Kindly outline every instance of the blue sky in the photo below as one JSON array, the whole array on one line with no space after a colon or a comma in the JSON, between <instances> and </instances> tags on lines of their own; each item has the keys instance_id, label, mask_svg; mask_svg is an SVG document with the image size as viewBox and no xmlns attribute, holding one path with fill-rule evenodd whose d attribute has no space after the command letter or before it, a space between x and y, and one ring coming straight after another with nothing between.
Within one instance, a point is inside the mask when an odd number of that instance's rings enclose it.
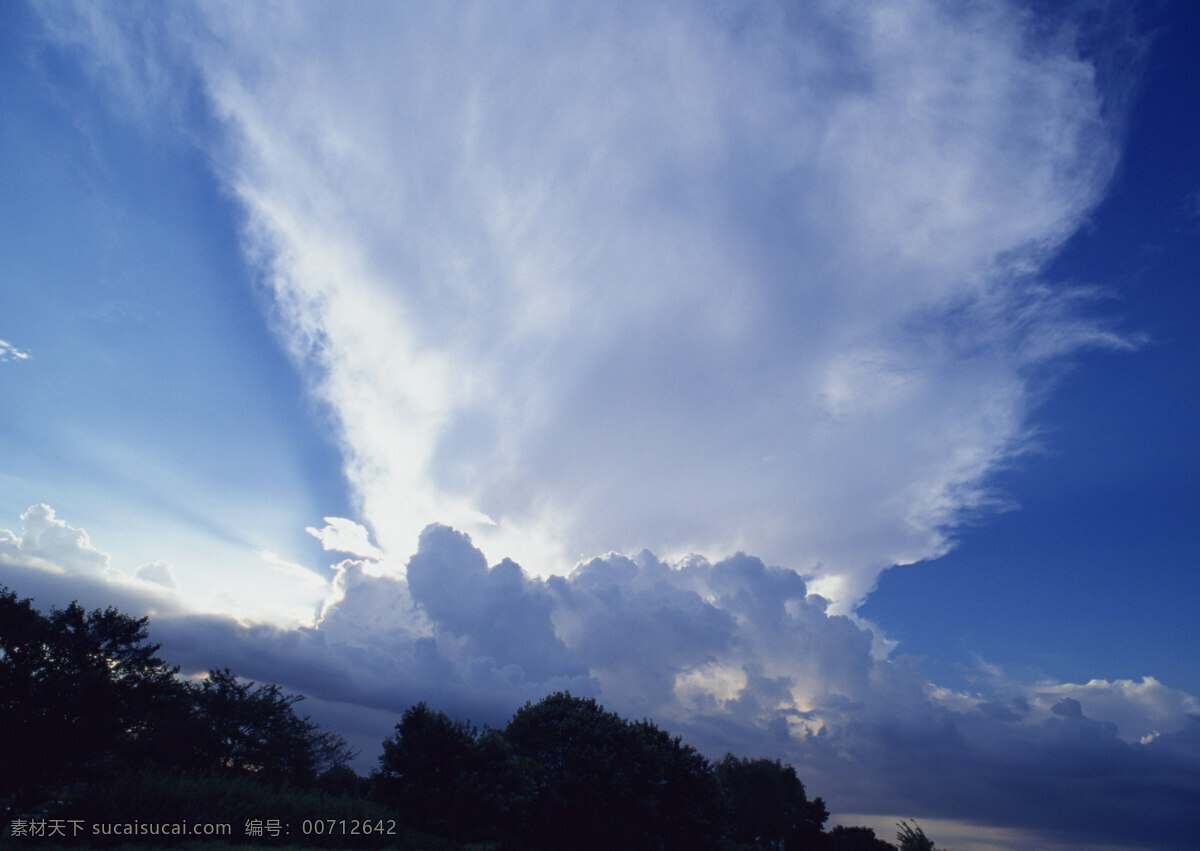
<instances>
[{"instance_id":1,"label":"blue sky","mask_svg":"<svg viewBox=\"0 0 1200 851\"><path fill-rule=\"evenodd\" d=\"M1196 472L1200 465L1200 410L1196 391L1200 344L1192 330L1200 319L1200 298L1194 285L1200 260L1195 186L1200 182L1200 162L1190 141L1200 137L1200 116L1193 107L1200 92L1200 68L1190 54L1197 27L1196 10L1178 4L1144 20L1141 26L1152 34L1130 111L1120 167L1102 203L1049 267L1049 273L1065 280L1084 280L1106 287L1125 326L1143 331L1149 340L1134 356L1104 353L1079 356L1034 415L1045 449L997 475L996 482L1020 509L991 517L967 531L956 551L912 570L889 572L861 610L913 652L966 662L969 652L1046 677L1128 677L1149 658L1159 658L1159 676L1194 694L1200 689L1200 671L1191 652L1163 651L1194 642L1192 601L1198 594ZM996 618L979 619L976 609L954 603L972 596L988 599ZM950 634L962 643L957 654L946 650ZM1096 624L1103 623L1104 641L1096 641ZM1016 629L1007 618L1024 611Z\"/></svg>"},{"instance_id":2,"label":"blue sky","mask_svg":"<svg viewBox=\"0 0 1200 851\"><path fill-rule=\"evenodd\" d=\"M74 600L150 613L167 655L192 671L222 665L311 695L314 711L373 753L400 711L421 698L481 721L502 722L519 703L567 686L627 715L649 714L707 750L785 757L839 816L862 823L917 816L951 847L1181 845L1196 833L1200 675L1195 620L1200 412L1196 394L1200 196L1197 13L1183 2L1102 14L1083 3L1069 15L1007 4L882 3L825 8L733 4L716 13L667 2L642 9L359 6L8 4L2 12L0 388L0 581L46 605Z\"/></svg>"}]
</instances>

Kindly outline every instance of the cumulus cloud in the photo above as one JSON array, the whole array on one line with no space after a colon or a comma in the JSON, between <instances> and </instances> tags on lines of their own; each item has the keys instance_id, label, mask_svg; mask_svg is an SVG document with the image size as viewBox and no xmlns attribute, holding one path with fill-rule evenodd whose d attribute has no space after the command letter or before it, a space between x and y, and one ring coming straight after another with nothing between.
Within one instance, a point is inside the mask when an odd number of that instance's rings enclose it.
<instances>
[{"instance_id":1,"label":"cumulus cloud","mask_svg":"<svg viewBox=\"0 0 1200 851\"><path fill-rule=\"evenodd\" d=\"M16 566L37 568L53 572L86 575L99 575L109 570L109 556L92 546L86 532L71 526L56 517L54 509L44 504L29 507L21 517L24 522L23 532L19 535L10 530L0 528L0 563Z\"/></svg>"},{"instance_id":2,"label":"cumulus cloud","mask_svg":"<svg viewBox=\"0 0 1200 851\"><path fill-rule=\"evenodd\" d=\"M872 652L872 635L847 617L832 614L795 574L741 553L714 563L695 557L668 564L646 551L633 558L613 554L578 566L571 574L538 580L507 559L491 567L464 534L435 525L425 530L407 571L410 600L429 620L419 639L442 672L440 682L468 682L482 673L502 673L510 688L506 694L491 679L492 699L514 708L520 695L568 681L628 715L650 714L717 756L725 750L785 756L798 766L807 782L843 810L916 812L1109 840L1184 842L1199 825L1187 797L1198 790L1200 708L1194 698L1152 680L1061 684L1008 682L986 694L950 693L924 680L906 659L882 659ZM349 591L338 607L374 606L377 585L361 596ZM401 586L401 577L382 577L377 582Z\"/></svg>"},{"instance_id":3,"label":"cumulus cloud","mask_svg":"<svg viewBox=\"0 0 1200 851\"><path fill-rule=\"evenodd\" d=\"M465 533L434 524L420 534L418 550L400 570L356 558L339 563L332 594L313 625L288 628L186 610L155 582L171 575L165 561L142 566L138 581L115 581L106 556L44 505L27 511L23 535L0 530L0 582L48 607L78 599L90 608L115 604L131 614L152 613L151 636L186 674L219 666L308 695L319 718L352 736L368 767L402 711L419 700L481 723L502 725L519 705L561 688L593 696L627 717L650 716L716 758L725 752L785 758L796 765L808 788L842 813L913 815L980 822L1041 837L1185 847L1200 828L1193 803L1200 789L1200 701L1150 678L1082 683L1021 682L992 667L975 693L944 690L922 677L909 659L875 653L872 633L849 617L837 614L793 572L741 553L714 562L697 556L665 561L646 550L632 557L613 553L581 563L564 575L534 576L509 559L492 565Z\"/></svg>"},{"instance_id":4,"label":"cumulus cloud","mask_svg":"<svg viewBox=\"0 0 1200 851\"><path fill-rule=\"evenodd\" d=\"M1193 696L1166 686L1153 677L1146 676L1139 680L1094 680L1081 684L1046 684L1042 687L1034 687L1033 700L1042 707L1052 703L1051 712L1062 706L1087 707L1089 716L1097 721L1114 725L1123 741L1146 743L1164 733L1175 733L1186 728L1193 717L1200 716L1200 702Z\"/></svg>"},{"instance_id":5,"label":"cumulus cloud","mask_svg":"<svg viewBox=\"0 0 1200 851\"><path fill-rule=\"evenodd\" d=\"M359 560L339 565L340 597L329 604L315 629L248 626L214 616L160 619L153 629L172 659L197 668L226 664L252 678L280 680L320 701L332 719L356 719L357 742L370 759L402 710L420 699L474 721L501 725L520 704L560 688L600 698L609 708L633 717L649 715L715 757L727 751L784 758L795 764L809 788L841 812L910 814L986 823L1040 837L1185 847L1200 826L1193 804L1200 787L1200 708L1195 698L1152 680L1053 684L997 680L980 693L947 692L924 679L907 658L879 658L870 632L828 608L795 573L741 553L714 563L698 557L668 563L645 551L633 558L613 554L581 564L566 576L534 577L508 559L491 566L466 534L437 524L426 529L404 575L369 575Z\"/></svg>"},{"instance_id":6,"label":"cumulus cloud","mask_svg":"<svg viewBox=\"0 0 1200 851\"><path fill-rule=\"evenodd\" d=\"M135 572L135 578L159 585L165 588L172 589L177 588L177 581L172 563L164 560L157 560L138 567Z\"/></svg>"},{"instance_id":7,"label":"cumulus cloud","mask_svg":"<svg viewBox=\"0 0 1200 851\"><path fill-rule=\"evenodd\" d=\"M171 615L185 609L174 589L174 570L168 562L160 560L140 566L135 577L125 575L110 566L110 556L93 545L87 533L58 518L51 507L41 504L30 507L21 517L24 522L21 534L0 527L0 583L22 595L32 597L40 608L63 607L76 600L91 609L114 606L133 614Z\"/></svg>"},{"instance_id":8,"label":"cumulus cloud","mask_svg":"<svg viewBox=\"0 0 1200 851\"><path fill-rule=\"evenodd\" d=\"M26 360L31 357L29 353L19 350L11 344L4 340L0 339L0 363L16 360Z\"/></svg>"},{"instance_id":9,"label":"cumulus cloud","mask_svg":"<svg viewBox=\"0 0 1200 851\"><path fill-rule=\"evenodd\" d=\"M272 294L280 337L339 421L347 474L381 549L405 559L427 523L448 523L539 574L607 550L722 556L744 549L803 574L843 612L872 588L880 569L944 553L963 514L991 504L987 474L1027 443L1031 367L1091 345L1130 345L1095 316L1090 293L1037 279L1040 264L1085 218L1114 168L1114 133L1093 66L1076 54L1068 28L1034 27L1027 14L1002 1L954 8L932 2L780 8L736 4L715 9L665 2L627 8L594 3L545 8L368 6L326 15L317 7L203 5L190 14L93 7L49 16L59 37L86 45L103 75L128 91L168 101L170 89L155 82L170 69L199 88L227 133L207 147L215 168L246 210L246 245ZM317 536L352 555L375 557L373 546L332 521Z\"/></svg>"}]
</instances>

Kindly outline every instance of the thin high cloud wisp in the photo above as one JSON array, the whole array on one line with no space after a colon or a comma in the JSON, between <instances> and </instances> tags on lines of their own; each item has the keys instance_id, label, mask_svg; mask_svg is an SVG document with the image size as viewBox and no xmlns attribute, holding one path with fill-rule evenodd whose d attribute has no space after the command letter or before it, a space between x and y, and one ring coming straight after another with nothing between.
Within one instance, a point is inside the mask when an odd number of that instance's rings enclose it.
<instances>
[{"instance_id":1,"label":"thin high cloud wisp","mask_svg":"<svg viewBox=\"0 0 1200 851\"><path fill-rule=\"evenodd\" d=\"M273 295L280 337L338 420L347 473L380 546L403 562L427 523L449 523L541 575L607 550L723 556L742 549L813 578L814 588L846 611L872 588L881 569L943 554L963 513L989 504L986 476L1027 444L1031 368L1089 346L1129 346L1068 289L1036 278L1040 265L1084 220L1114 168L1115 135L1092 69L1067 39L1031 33L1025 16L1000 2L952 12L935 3L886 3L842 9L704 11L668 3L618 10L602 5L531 9L365 7L337 16L283 7L207 6L160 27L158 68L188 66L227 132L209 156L246 211L245 242ZM114 9L118 31L139 27Z\"/></svg>"},{"instance_id":2,"label":"thin high cloud wisp","mask_svg":"<svg viewBox=\"0 0 1200 851\"><path fill-rule=\"evenodd\" d=\"M27 360L32 356L27 352L22 351L6 341L0 338L0 363L15 361Z\"/></svg>"}]
</instances>

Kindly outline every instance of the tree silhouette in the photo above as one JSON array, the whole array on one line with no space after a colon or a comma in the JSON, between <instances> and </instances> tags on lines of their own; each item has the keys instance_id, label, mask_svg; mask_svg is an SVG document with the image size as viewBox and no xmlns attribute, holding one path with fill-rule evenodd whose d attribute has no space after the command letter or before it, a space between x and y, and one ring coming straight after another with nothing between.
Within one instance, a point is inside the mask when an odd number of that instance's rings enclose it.
<instances>
[{"instance_id":1,"label":"tree silhouette","mask_svg":"<svg viewBox=\"0 0 1200 851\"><path fill-rule=\"evenodd\" d=\"M354 754L340 736L323 730L307 716L299 716L294 707L304 696L286 694L275 684L242 683L229 669L213 670L200 682L191 686L197 725L192 745L201 765L232 773L248 773L266 781L311 784L320 773L347 764Z\"/></svg>"},{"instance_id":2,"label":"tree silhouette","mask_svg":"<svg viewBox=\"0 0 1200 851\"><path fill-rule=\"evenodd\" d=\"M636 749L634 736L619 716L605 711L595 700L558 691L535 704L529 703L515 713L504 732L516 758L526 765L532 788L532 797L522 830L522 842L533 847L637 847L629 833L630 822L644 822L646 801L635 796L635 765L630 757ZM621 819L611 817L619 811Z\"/></svg>"},{"instance_id":3,"label":"tree silhouette","mask_svg":"<svg viewBox=\"0 0 1200 851\"><path fill-rule=\"evenodd\" d=\"M896 851L895 846L884 840L877 838L873 829L867 827L838 825L827 834L826 847L830 851Z\"/></svg>"},{"instance_id":4,"label":"tree silhouette","mask_svg":"<svg viewBox=\"0 0 1200 851\"><path fill-rule=\"evenodd\" d=\"M910 825L907 820L902 820L896 824L899 829L897 835L900 851L935 851L935 846L915 821Z\"/></svg>"},{"instance_id":5,"label":"tree silhouette","mask_svg":"<svg viewBox=\"0 0 1200 851\"><path fill-rule=\"evenodd\" d=\"M407 710L382 748L378 770L368 782L347 767L353 756L345 741L295 711L303 696L285 693L279 685L242 682L230 669L212 670L200 681L183 684L148 639L147 618L133 618L112 608L87 612L77 603L44 614L0 585L0 799L19 808L32 806L79 780L73 804L99 817L151 818L165 801L180 809L189 801L221 801L231 784L257 793L290 813L309 813L324 792L354 796L373 791L380 804L360 805L393 807L407 824L456 841L503 841L505 847L601 849L820 849L824 851L883 851L894 847L863 827L839 827L822 832L829 813L820 797L809 801L794 768L777 760L739 758L730 753L716 764L648 720L629 722L590 699L559 691L518 710L503 730L478 730L420 702ZM900 851L935 851L935 845L915 822L900 821L898 837ZM339 810L351 814L371 811L356 805Z\"/></svg>"},{"instance_id":6,"label":"tree silhouette","mask_svg":"<svg viewBox=\"0 0 1200 851\"><path fill-rule=\"evenodd\" d=\"M406 710L392 735L384 741L380 758L379 787L382 799L398 808L414 826L448 835L457 835L466 821L479 819L477 796L472 794L478 772L477 731L469 722L452 720L443 712L433 712L423 701Z\"/></svg>"},{"instance_id":7,"label":"tree silhouette","mask_svg":"<svg viewBox=\"0 0 1200 851\"><path fill-rule=\"evenodd\" d=\"M49 786L83 778L124 757L156 746L157 721L181 709L184 691L174 676L178 670L157 657L158 645L147 642L147 618L136 619L110 608L88 612L76 603L44 615L33 608L31 599L20 599L6 588L0 588L0 726L7 740L0 754L0 790L32 799Z\"/></svg>"},{"instance_id":8,"label":"tree silhouette","mask_svg":"<svg viewBox=\"0 0 1200 851\"><path fill-rule=\"evenodd\" d=\"M808 802L803 785L791 765L784 765L778 760L740 758L728 753L715 767L715 777L722 796L730 839L741 847L762 848L809 848L819 841L823 825L829 814L820 798Z\"/></svg>"},{"instance_id":9,"label":"tree silhouette","mask_svg":"<svg viewBox=\"0 0 1200 851\"><path fill-rule=\"evenodd\" d=\"M638 739L645 772L642 782L654 803L653 821L644 826L646 833L660 837L665 849L700 849L717 847L720 836L720 796L710 762L691 746L684 744L679 736L672 737L647 719L631 725Z\"/></svg>"},{"instance_id":10,"label":"tree silhouette","mask_svg":"<svg viewBox=\"0 0 1200 851\"><path fill-rule=\"evenodd\" d=\"M517 839L526 847L623 848L698 848L717 846L717 791L707 759L647 721L631 724L600 706L595 700L558 692L517 711L503 732L528 779L532 795Z\"/></svg>"}]
</instances>

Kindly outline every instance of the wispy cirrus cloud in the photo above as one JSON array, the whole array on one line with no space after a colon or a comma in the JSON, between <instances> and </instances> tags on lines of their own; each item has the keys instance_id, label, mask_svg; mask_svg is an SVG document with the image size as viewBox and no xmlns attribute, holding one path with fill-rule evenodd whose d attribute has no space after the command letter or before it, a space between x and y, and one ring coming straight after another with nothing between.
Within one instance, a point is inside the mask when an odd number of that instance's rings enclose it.
<instances>
[{"instance_id":1,"label":"wispy cirrus cloud","mask_svg":"<svg viewBox=\"0 0 1200 851\"><path fill-rule=\"evenodd\" d=\"M0 363L18 360L28 360L31 356L28 352L22 351L11 344L4 340L0 339Z\"/></svg>"}]
</instances>

